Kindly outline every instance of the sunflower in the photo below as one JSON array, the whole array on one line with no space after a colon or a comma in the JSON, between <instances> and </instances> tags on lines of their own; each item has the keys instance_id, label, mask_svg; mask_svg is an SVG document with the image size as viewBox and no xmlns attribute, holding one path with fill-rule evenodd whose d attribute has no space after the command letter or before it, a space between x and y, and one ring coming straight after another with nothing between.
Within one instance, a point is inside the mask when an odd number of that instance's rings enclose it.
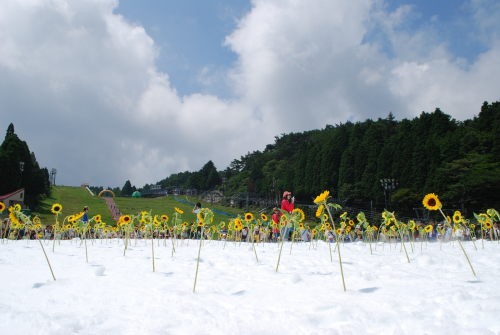
<instances>
[{"instance_id":1,"label":"sunflower","mask_svg":"<svg viewBox=\"0 0 500 335\"><path fill-rule=\"evenodd\" d=\"M318 208L316 212L316 217L318 217L319 218L324 209L324 205L322 203Z\"/></svg>"},{"instance_id":2,"label":"sunflower","mask_svg":"<svg viewBox=\"0 0 500 335\"><path fill-rule=\"evenodd\" d=\"M101 214L100 216L99 214L95 216L95 221L98 223L102 222L101 221Z\"/></svg>"},{"instance_id":3,"label":"sunflower","mask_svg":"<svg viewBox=\"0 0 500 335\"><path fill-rule=\"evenodd\" d=\"M347 226L345 230L347 234L348 233L351 231L351 227L349 225L348 228Z\"/></svg>"},{"instance_id":4,"label":"sunflower","mask_svg":"<svg viewBox=\"0 0 500 335\"><path fill-rule=\"evenodd\" d=\"M475 228L475 224L470 224L470 228L473 229Z\"/></svg>"},{"instance_id":5,"label":"sunflower","mask_svg":"<svg viewBox=\"0 0 500 335\"><path fill-rule=\"evenodd\" d=\"M427 225L426 227L425 225L425 229L424 227L425 232L429 233L430 232L433 230L433 226L431 225Z\"/></svg>"},{"instance_id":6,"label":"sunflower","mask_svg":"<svg viewBox=\"0 0 500 335\"><path fill-rule=\"evenodd\" d=\"M340 235L341 233L341 229L339 228L338 227L336 231L337 235Z\"/></svg>"},{"instance_id":7,"label":"sunflower","mask_svg":"<svg viewBox=\"0 0 500 335\"><path fill-rule=\"evenodd\" d=\"M56 204L53 205L51 209L52 213L56 214L60 212L62 210L62 206L61 205L56 203Z\"/></svg>"},{"instance_id":8,"label":"sunflower","mask_svg":"<svg viewBox=\"0 0 500 335\"><path fill-rule=\"evenodd\" d=\"M349 220L349 224L350 226L354 226L354 221L353 220Z\"/></svg>"},{"instance_id":9,"label":"sunflower","mask_svg":"<svg viewBox=\"0 0 500 335\"><path fill-rule=\"evenodd\" d=\"M305 215L303 211L299 208L297 208L292 211L295 213L299 213L300 215L300 220L298 221L304 221L305 219Z\"/></svg>"},{"instance_id":10,"label":"sunflower","mask_svg":"<svg viewBox=\"0 0 500 335\"><path fill-rule=\"evenodd\" d=\"M484 221L484 227L488 229L491 229L492 227L492 225L490 221L486 221L485 223Z\"/></svg>"},{"instance_id":11,"label":"sunflower","mask_svg":"<svg viewBox=\"0 0 500 335\"><path fill-rule=\"evenodd\" d=\"M327 227L331 227L331 224L328 222L326 222L325 225Z\"/></svg>"},{"instance_id":12,"label":"sunflower","mask_svg":"<svg viewBox=\"0 0 500 335\"><path fill-rule=\"evenodd\" d=\"M166 215L161 215L161 220L166 221L168 221L169 217Z\"/></svg>"},{"instance_id":13,"label":"sunflower","mask_svg":"<svg viewBox=\"0 0 500 335\"><path fill-rule=\"evenodd\" d=\"M3 212L5 210L5 206L3 202L0 202L0 212Z\"/></svg>"},{"instance_id":14,"label":"sunflower","mask_svg":"<svg viewBox=\"0 0 500 335\"><path fill-rule=\"evenodd\" d=\"M426 195L423 201L423 206L429 210L436 210L440 208L441 206L441 204L438 198L434 193L429 193L431 194Z\"/></svg>"},{"instance_id":15,"label":"sunflower","mask_svg":"<svg viewBox=\"0 0 500 335\"><path fill-rule=\"evenodd\" d=\"M176 207L175 206L175 211L180 214L181 214L185 213L180 209Z\"/></svg>"},{"instance_id":16,"label":"sunflower","mask_svg":"<svg viewBox=\"0 0 500 335\"><path fill-rule=\"evenodd\" d=\"M414 229L415 227L415 222L414 220L410 220L408 224L408 228L410 229Z\"/></svg>"},{"instance_id":17,"label":"sunflower","mask_svg":"<svg viewBox=\"0 0 500 335\"><path fill-rule=\"evenodd\" d=\"M253 219L253 215L250 213L246 213L245 216L245 220L248 221L252 221Z\"/></svg>"},{"instance_id":18,"label":"sunflower","mask_svg":"<svg viewBox=\"0 0 500 335\"><path fill-rule=\"evenodd\" d=\"M347 212L344 212L340 217L341 219L345 217L347 214Z\"/></svg>"},{"instance_id":19,"label":"sunflower","mask_svg":"<svg viewBox=\"0 0 500 335\"><path fill-rule=\"evenodd\" d=\"M8 209L10 213L9 212L9 217L12 223L15 225L19 224L19 222L16 217L14 213L14 209L12 207L8 207L10 208Z\"/></svg>"},{"instance_id":20,"label":"sunflower","mask_svg":"<svg viewBox=\"0 0 500 335\"><path fill-rule=\"evenodd\" d=\"M183 225L184 227L188 227L188 223L186 222L184 222Z\"/></svg>"},{"instance_id":21,"label":"sunflower","mask_svg":"<svg viewBox=\"0 0 500 335\"><path fill-rule=\"evenodd\" d=\"M460 223L462 221L462 217L460 212L459 211L455 211L454 215L453 216L453 221L456 223Z\"/></svg>"},{"instance_id":22,"label":"sunflower","mask_svg":"<svg viewBox=\"0 0 500 335\"><path fill-rule=\"evenodd\" d=\"M204 225L203 221L200 221L198 224L199 227L203 227Z\"/></svg>"},{"instance_id":23,"label":"sunflower","mask_svg":"<svg viewBox=\"0 0 500 335\"><path fill-rule=\"evenodd\" d=\"M261 217L261 218L263 221L267 221L268 219L268 217L264 214L262 212Z\"/></svg>"},{"instance_id":24,"label":"sunflower","mask_svg":"<svg viewBox=\"0 0 500 335\"><path fill-rule=\"evenodd\" d=\"M80 212L79 214L74 215L74 219L75 221L80 219L84 216L84 212Z\"/></svg>"},{"instance_id":25,"label":"sunflower","mask_svg":"<svg viewBox=\"0 0 500 335\"><path fill-rule=\"evenodd\" d=\"M328 221L329 218L327 214L324 214L323 216L323 220L326 221Z\"/></svg>"},{"instance_id":26,"label":"sunflower","mask_svg":"<svg viewBox=\"0 0 500 335\"><path fill-rule=\"evenodd\" d=\"M131 222L131 217L129 215L125 215L120 218L122 223L123 223L127 224Z\"/></svg>"},{"instance_id":27,"label":"sunflower","mask_svg":"<svg viewBox=\"0 0 500 335\"><path fill-rule=\"evenodd\" d=\"M14 210L17 211L21 211L21 206L19 204L15 204L17 205L14 205Z\"/></svg>"},{"instance_id":28,"label":"sunflower","mask_svg":"<svg viewBox=\"0 0 500 335\"><path fill-rule=\"evenodd\" d=\"M312 232L313 235L316 235L318 233L317 229L313 229Z\"/></svg>"},{"instance_id":29,"label":"sunflower","mask_svg":"<svg viewBox=\"0 0 500 335\"><path fill-rule=\"evenodd\" d=\"M304 225L305 224L301 223L299 224L299 228L304 229Z\"/></svg>"},{"instance_id":30,"label":"sunflower","mask_svg":"<svg viewBox=\"0 0 500 335\"><path fill-rule=\"evenodd\" d=\"M325 202L327 199L329 195L329 191L326 191L322 193L318 196L317 195L316 199L313 201L318 204L319 203Z\"/></svg>"}]
</instances>

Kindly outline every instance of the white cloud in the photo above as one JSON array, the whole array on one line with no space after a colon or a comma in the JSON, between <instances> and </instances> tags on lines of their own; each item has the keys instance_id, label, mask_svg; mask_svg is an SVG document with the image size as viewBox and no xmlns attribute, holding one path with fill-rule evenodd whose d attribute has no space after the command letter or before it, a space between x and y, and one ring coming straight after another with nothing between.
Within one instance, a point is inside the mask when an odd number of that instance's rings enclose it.
<instances>
[{"instance_id":1,"label":"white cloud","mask_svg":"<svg viewBox=\"0 0 500 335\"><path fill-rule=\"evenodd\" d=\"M133 25L112 12L118 1L4 0L0 5L0 130L13 122L20 137L26 140L42 165L59 169L58 181L74 185L85 181L95 185L120 186L128 179L138 186L161 179L173 172L198 169L211 158L221 170L231 161L250 150L262 149L277 134L323 127L327 123L382 117L392 110L398 118L416 116L423 110L431 111L437 107L459 119L468 118L478 111L483 100L498 100L500 48L496 34L488 33L490 47L473 64L457 58L448 49L447 44L429 30L409 31L401 28L403 21L415 14L409 5L388 13L383 1L255 0L251 11L238 22L238 26L224 43L238 55L238 61L225 76L219 72L211 79L209 66L197 78L208 85L217 84L225 77L235 90L234 99L222 99L214 94L179 95L170 83L168 75L157 70L154 63L159 53L153 41L141 26ZM489 32L495 24L491 18L496 12L483 10L482 1L470 3L478 22L484 19L479 29ZM366 41L366 36L378 28L395 50L391 58L385 53L379 37Z\"/></svg>"}]
</instances>

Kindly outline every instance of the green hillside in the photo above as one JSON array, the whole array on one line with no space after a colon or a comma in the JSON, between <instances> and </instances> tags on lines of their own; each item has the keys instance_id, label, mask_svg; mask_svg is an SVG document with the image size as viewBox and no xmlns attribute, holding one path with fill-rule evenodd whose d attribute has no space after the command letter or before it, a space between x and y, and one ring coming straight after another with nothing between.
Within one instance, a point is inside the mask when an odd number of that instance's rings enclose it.
<instances>
[{"instance_id":1,"label":"green hillside","mask_svg":"<svg viewBox=\"0 0 500 335\"><path fill-rule=\"evenodd\" d=\"M51 213L51 208L54 203L58 203L62 205L63 209L62 212L63 218L69 215L82 212L84 206L88 206L90 210L89 215L92 216L99 214L101 214L103 221L111 225L115 225L115 222L107 207L105 200L97 197L92 197L86 188L73 187L57 186L52 188L51 196L45 199L37 208L37 210L32 212L32 215L40 214L43 224L52 224L54 219L54 214Z\"/></svg>"}]
</instances>

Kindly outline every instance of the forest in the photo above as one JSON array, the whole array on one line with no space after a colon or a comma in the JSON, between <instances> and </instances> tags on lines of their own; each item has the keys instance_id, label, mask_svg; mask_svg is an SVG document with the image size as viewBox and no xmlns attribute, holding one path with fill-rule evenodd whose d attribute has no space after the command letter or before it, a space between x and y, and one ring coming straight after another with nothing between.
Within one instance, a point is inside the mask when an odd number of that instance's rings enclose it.
<instances>
[{"instance_id":1,"label":"forest","mask_svg":"<svg viewBox=\"0 0 500 335\"><path fill-rule=\"evenodd\" d=\"M198 171L173 174L157 183L166 186L180 186L185 189L194 188L199 190L220 189L225 180L226 194L233 195L239 192L252 192L261 196L279 200L283 190L290 190L298 201L307 202L324 190L329 190L332 196L340 201L385 206L384 191L380 179L397 179L397 187L386 194L391 208L409 212L414 206L421 207L422 196L431 192L438 194L447 208L479 210L493 207L500 208L500 102L484 102L478 115L464 121L457 121L437 108L433 113L422 112L418 117L397 121L391 112L386 118L353 123L349 122L333 125L326 125L324 129L285 134L275 137L274 143L266 146L263 151L255 151L233 160L227 168L218 171L211 160Z\"/></svg>"}]
</instances>

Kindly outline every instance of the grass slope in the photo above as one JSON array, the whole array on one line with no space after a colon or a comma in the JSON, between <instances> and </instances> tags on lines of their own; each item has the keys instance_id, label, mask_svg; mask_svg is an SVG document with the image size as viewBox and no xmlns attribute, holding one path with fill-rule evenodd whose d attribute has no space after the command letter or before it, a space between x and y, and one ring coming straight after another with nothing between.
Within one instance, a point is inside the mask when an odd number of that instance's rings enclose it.
<instances>
[{"instance_id":1,"label":"grass slope","mask_svg":"<svg viewBox=\"0 0 500 335\"><path fill-rule=\"evenodd\" d=\"M54 214L51 213L51 208L54 203L58 203L63 206L62 214L60 217L61 222L68 215L79 213L82 211L84 206L88 206L90 210L89 215L92 216L99 214L101 214L103 221L110 225L115 225L115 222L107 207L106 203L104 199L91 196L87 189L83 188L73 187L58 186L52 188L52 193L51 197L45 199L42 204L38 206L37 211L32 212L32 215L40 214L41 218L43 224L54 224Z\"/></svg>"},{"instance_id":2,"label":"grass slope","mask_svg":"<svg viewBox=\"0 0 500 335\"><path fill-rule=\"evenodd\" d=\"M166 214L171 218L175 210L173 209L177 207L183 211L182 219L190 223L196 221L196 215L192 211L193 207L189 205L179 202L171 195L157 198L121 198L123 197L114 198L114 200L122 214L136 214L141 211L147 211L152 210L152 215L159 215ZM237 215L239 214L243 216L245 212L244 210L215 205L211 207L210 203L204 202L195 197L188 197L188 201L195 203L200 202L202 206L232 214ZM231 218L220 214L215 214L215 223L222 221L228 222ZM184 196L177 197L182 200L187 200Z\"/></svg>"}]
</instances>

